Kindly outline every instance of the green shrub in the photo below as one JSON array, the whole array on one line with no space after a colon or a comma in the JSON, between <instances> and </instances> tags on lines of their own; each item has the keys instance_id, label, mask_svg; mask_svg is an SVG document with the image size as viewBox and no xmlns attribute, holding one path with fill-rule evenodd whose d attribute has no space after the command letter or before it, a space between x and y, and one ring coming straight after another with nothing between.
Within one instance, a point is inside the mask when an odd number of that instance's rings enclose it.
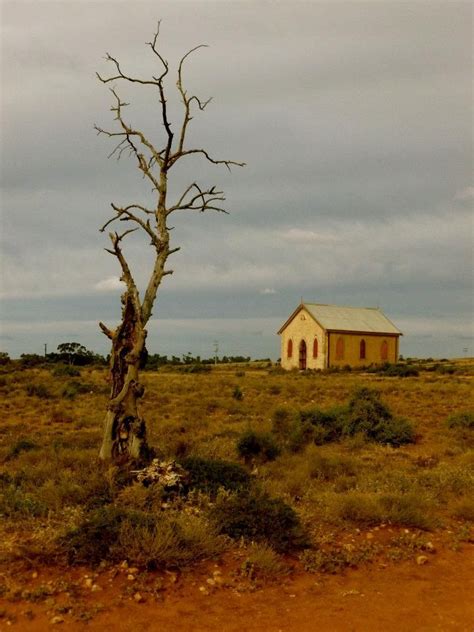
<instances>
[{"instance_id":1,"label":"green shrub","mask_svg":"<svg viewBox=\"0 0 474 632\"><path fill-rule=\"evenodd\" d=\"M283 440L287 439L292 427L294 419L293 411L288 408L283 407L279 407L273 412L272 421L272 431L278 438Z\"/></svg>"},{"instance_id":2,"label":"green shrub","mask_svg":"<svg viewBox=\"0 0 474 632\"><path fill-rule=\"evenodd\" d=\"M225 538L217 534L215 528L202 516L198 516L176 511L168 511L157 514L153 524L148 523L142 524L128 518L121 521L117 542L111 546L109 557L117 561L123 558L125 551L128 562L151 569L159 567L175 566L182 567L203 559L209 558L222 552L226 545Z\"/></svg>"},{"instance_id":3,"label":"green shrub","mask_svg":"<svg viewBox=\"0 0 474 632\"><path fill-rule=\"evenodd\" d=\"M314 437L317 444L322 444L340 439L344 431L347 417L347 409L343 407L335 407L326 411L316 408L305 409L300 411L300 418L302 422L309 422L315 429Z\"/></svg>"},{"instance_id":4,"label":"green shrub","mask_svg":"<svg viewBox=\"0 0 474 632\"><path fill-rule=\"evenodd\" d=\"M232 396L235 400L240 401L242 401L244 397L243 393L240 387L238 386L236 386L233 391Z\"/></svg>"},{"instance_id":5,"label":"green shrub","mask_svg":"<svg viewBox=\"0 0 474 632\"><path fill-rule=\"evenodd\" d=\"M354 477L356 474L356 468L353 460L346 457L335 455L323 455L316 452L310 455L308 460L309 474L311 478L327 481L333 481L342 477ZM314 448L315 452L318 449Z\"/></svg>"},{"instance_id":6,"label":"green shrub","mask_svg":"<svg viewBox=\"0 0 474 632\"><path fill-rule=\"evenodd\" d=\"M248 431L240 437L237 443L237 450L240 457L244 458L246 462L256 458L264 462L273 460L279 456L280 450L271 434L267 433L257 433L253 431Z\"/></svg>"},{"instance_id":7,"label":"green shrub","mask_svg":"<svg viewBox=\"0 0 474 632\"><path fill-rule=\"evenodd\" d=\"M58 365L54 367L52 371L52 375L56 377L61 377L65 376L70 377L80 377L80 372L75 366L69 365L58 364Z\"/></svg>"},{"instance_id":8,"label":"green shrub","mask_svg":"<svg viewBox=\"0 0 474 632\"><path fill-rule=\"evenodd\" d=\"M414 441L415 434L411 425L407 420L394 418L387 406L381 401L380 392L374 389L363 387L355 392L349 402L346 428L346 432L352 436L358 433L363 433L370 440L385 444L389 444L396 447Z\"/></svg>"},{"instance_id":9,"label":"green shrub","mask_svg":"<svg viewBox=\"0 0 474 632\"><path fill-rule=\"evenodd\" d=\"M11 517L31 517L44 516L47 512L47 508L44 503L39 500L32 495L23 491L13 484L11 484L0 490L0 516Z\"/></svg>"},{"instance_id":10,"label":"green shrub","mask_svg":"<svg viewBox=\"0 0 474 632\"><path fill-rule=\"evenodd\" d=\"M380 426L374 434L374 440L378 442L378 443L390 445L393 447L398 447L405 444L412 443L415 441L415 432L411 423L404 418L394 417L389 421L382 424Z\"/></svg>"},{"instance_id":11,"label":"green shrub","mask_svg":"<svg viewBox=\"0 0 474 632\"><path fill-rule=\"evenodd\" d=\"M374 496L357 492L350 492L337 498L337 505L336 510L339 518L345 520L368 526L376 525L383 521L383 514L380 506Z\"/></svg>"},{"instance_id":12,"label":"green shrub","mask_svg":"<svg viewBox=\"0 0 474 632\"><path fill-rule=\"evenodd\" d=\"M38 448L38 446L35 442L30 439L26 438L22 438L15 442L11 447L8 453L7 452L6 460L15 459L21 452L26 452Z\"/></svg>"},{"instance_id":13,"label":"green shrub","mask_svg":"<svg viewBox=\"0 0 474 632\"><path fill-rule=\"evenodd\" d=\"M474 522L474 501L471 497L467 497L459 500L455 503L452 509L452 514L455 518L472 522Z\"/></svg>"},{"instance_id":14,"label":"green shrub","mask_svg":"<svg viewBox=\"0 0 474 632\"><path fill-rule=\"evenodd\" d=\"M349 552L341 548L334 547L327 550L313 550L309 549L302 552L300 559L305 570L310 573L318 573L336 574L342 571L352 565L351 558Z\"/></svg>"},{"instance_id":15,"label":"green shrub","mask_svg":"<svg viewBox=\"0 0 474 632\"><path fill-rule=\"evenodd\" d=\"M73 400L78 395L83 394L87 394L92 393L94 389L93 385L77 381L70 381L64 388L61 394L63 398Z\"/></svg>"},{"instance_id":16,"label":"green shrub","mask_svg":"<svg viewBox=\"0 0 474 632\"><path fill-rule=\"evenodd\" d=\"M153 516L141 512L122 509L111 505L107 505L94 511L77 527L68 532L59 542L62 549L67 553L70 563L76 563L97 564L101 561L109 558L111 550L117 543L122 523L126 520L135 527L144 526L153 527ZM125 555L122 550L122 560Z\"/></svg>"},{"instance_id":17,"label":"green shrub","mask_svg":"<svg viewBox=\"0 0 474 632\"><path fill-rule=\"evenodd\" d=\"M31 396L35 396L42 399L49 399L53 397L52 395L46 386L42 384L28 384L26 388L27 395L31 397Z\"/></svg>"},{"instance_id":18,"label":"green shrub","mask_svg":"<svg viewBox=\"0 0 474 632\"><path fill-rule=\"evenodd\" d=\"M447 418L446 422L449 428L470 429L470 430L474 429L474 412L470 411L462 411L451 415Z\"/></svg>"},{"instance_id":19,"label":"green shrub","mask_svg":"<svg viewBox=\"0 0 474 632\"><path fill-rule=\"evenodd\" d=\"M229 496L219 498L215 506L211 509L210 516L216 525L219 532L236 539L243 538L252 541L263 542L269 545L278 552L282 553L297 549L303 548L308 545L308 539L294 510L280 499L271 498L265 493L253 489Z\"/></svg>"},{"instance_id":20,"label":"green shrub","mask_svg":"<svg viewBox=\"0 0 474 632\"><path fill-rule=\"evenodd\" d=\"M419 371L415 367L404 364L390 364L383 370L383 374L390 377L415 377L419 375Z\"/></svg>"},{"instance_id":21,"label":"green shrub","mask_svg":"<svg viewBox=\"0 0 474 632\"><path fill-rule=\"evenodd\" d=\"M274 578L286 572L287 568L278 554L269 546L263 543L256 543L252 543L247 557L241 566L241 574L253 581L256 578L270 579Z\"/></svg>"},{"instance_id":22,"label":"green shrub","mask_svg":"<svg viewBox=\"0 0 474 632\"><path fill-rule=\"evenodd\" d=\"M199 364L194 364L186 365L182 367L179 367L179 371L185 373L197 374L202 373L209 373L213 370L210 364L203 364L197 363Z\"/></svg>"},{"instance_id":23,"label":"green shrub","mask_svg":"<svg viewBox=\"0 0 474 632\"><path fill-rule=\"evenodd\" d=\"M426 502L413 492L409 494L393 494L385 495L380 498L380 505L382 509L383 517L384 521L400 526L424 529L430 529L434 524L430 508Z\"/></svg>"},{"instance_id":24,"label":"green shrub","mask_svg":"<svg viewBox=\"0 0 474 632\"><path fill-rule=\"evenodd\" d=\"M289 435L287 444L290 451L295 453L301 451L305 446L314 441L318 441L318 429L312 425L309 421L302 421L297 418L293 424L292 429Z\"/></svg>"},{"instance_id":25,"label":"green shrub","mask_svg":"<svg viewBox=\"0 0 474 632\"><path fill-rule=\"evenodd\" d=\"M195 456L190 456L181 460L180 463L185 470L189 473L189 485L191 489L197 489L215 496L220 487L230 491L236 491L249 487L251 478L248 472L239 464L228 461L207 459Z\"/></svg>"}]
</instances>

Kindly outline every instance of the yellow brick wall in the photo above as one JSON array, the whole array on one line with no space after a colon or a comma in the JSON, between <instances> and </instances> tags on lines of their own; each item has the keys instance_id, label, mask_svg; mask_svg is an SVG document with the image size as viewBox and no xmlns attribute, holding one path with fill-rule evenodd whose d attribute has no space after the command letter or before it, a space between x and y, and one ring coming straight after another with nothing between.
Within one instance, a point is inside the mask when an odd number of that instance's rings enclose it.
<instances>
[{"instance_id":1,"label":"yellow brick wall","mask_svg":"<svg viewBox=\"0 0 474 632\"><path fill-rule=\"evenodd\" d=\"M385 336L378 334L347 334L329 333L329 360L330 366L367 366L371 364L380 364L386 362L395 363L398 359L398 338L395 336ZM342 338L344 342L344 354L342 359L337 359L336 348L338 338ZM382 360L381 355L381 346L384 340L387 340L388 350L387 360ZM366 359L360 359L360 343L363 338L366 343Z\"/></svg>"},{"instance_id":2,"label":"yellow brick wall","mask_svg":"<svg viewBox=\"0 0 474 632\"><path fill-rule=\"evenodd\" d=\"M326 335L324 331L313 319L306 309L302 309L288 325L281 335L281 366L285 369L299 368L299 346L302 340L306 341L307 353L307 360L306 367L309 369L321 369L325 368L326 345ZM293 351L291 359L287 357L287 345L290 338L293 340ZM313 359L313 344L315 336L318 338L318 357Z\"/></svg>"}]
</instances>

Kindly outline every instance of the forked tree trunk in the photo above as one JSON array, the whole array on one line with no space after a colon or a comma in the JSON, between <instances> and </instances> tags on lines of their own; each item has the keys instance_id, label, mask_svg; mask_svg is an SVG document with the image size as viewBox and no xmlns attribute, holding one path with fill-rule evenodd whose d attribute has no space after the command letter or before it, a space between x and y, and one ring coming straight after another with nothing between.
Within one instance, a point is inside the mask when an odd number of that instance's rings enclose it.
<instances>
[{"instance_id":1,"label":"forked tree trunk","mask_svg":"<svg viewBox=\"0 0 474 632\"><path fill-rule=\"evenodd\" d=\"M152 86L158 90L162 124L165 132L164 142L158 148L138 129L124 120L122 111L128 104L121 100L115 88L110 89L115 99L112 110L119 129L111 131L95 126L96 132L120 140L111 154L120 158L125 151L136 158L138 168L149 182L157 196L156 204L152 209L133 203L123 207L111 204L115 214L101 228L102 233L114 221L131 223L132 227L120 234L116 231L109 234L113 249L105 249L118 259L122 272L121 280L127 288L122 298L123 308L121 325L113 331L100 322L101 331L112 341L110 365L111 393L105 420L103 441L100 451L100 459L117 463L149 459L150 453L147 442L145 421L139 415L138 402L145 390L139 381L140 364L145 357L146 325L151 316L158 288L164 276L172 274L172 270L164 269L169 256L180 249L171 247L168 220L170 214L181 210L226 212L221 204L225 199L223 192L213 187L201 187L194 181L188 186L173 205L167 206L168 173L177 162L189 155L199 155L214 165L224 165L230 170L232 165L241 166L245 164L229 160L216 160L204 149L187 147L187 132L194 107L203 111L211 100L203 101L185 90L182 79L183 64L188 56L204 45L196 46L186 53L179 62L176 83L184 110L180 131L175 139L169 119L164 84L170 66L157 49L159 23L152 41L148 44L162 68L161 73L148 80L125 75L118 61L107 53L106 59L115 67L113 76L104 78L97 74L98 79L105 84L122 80L129 83ZM119 243L128 235L138 230L147 235L155 252L155 262L141 304L138 290Z\"/></svg>"},{"instance_id":2,"label":"forked tree trunk","mask_svg":"<svg viewBox=\"0 0 474 632\"><path fill-rule=\"evenodd\" d=\"M123 307L122 322L113 334L110 364L111 388L110 398L104 423L104 432L100 455L101 459L121 463L146 459L149 451L147 442L145 421L141 418L138 408L138 400L144 395L144 387L139 381L139 370L146 352L145 346L146 332L141 321L141 316L137 311L132 297L127 291L123 297Z\"/></svg>"}]
</instances>

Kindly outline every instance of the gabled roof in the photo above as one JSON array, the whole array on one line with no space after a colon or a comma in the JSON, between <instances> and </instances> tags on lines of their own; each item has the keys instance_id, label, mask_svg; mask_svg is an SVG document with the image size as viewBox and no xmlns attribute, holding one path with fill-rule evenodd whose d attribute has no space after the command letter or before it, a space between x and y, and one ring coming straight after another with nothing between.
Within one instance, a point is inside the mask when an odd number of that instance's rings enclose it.
<instances>
[{"instance_id":1,"label":"gabled roof","mask_svg":"<svg viewBox=\"0 0 474 632\"><path fill-rule=\"evenodd\" d=\"M340 331L389 334L402 335L401 331L387 318L379 308L366 308L307 303L302 303L284 324L278 333L281 333L301 309L305 308L313 318L321 327L327 331Z\"/></svg>"}]
</instances>

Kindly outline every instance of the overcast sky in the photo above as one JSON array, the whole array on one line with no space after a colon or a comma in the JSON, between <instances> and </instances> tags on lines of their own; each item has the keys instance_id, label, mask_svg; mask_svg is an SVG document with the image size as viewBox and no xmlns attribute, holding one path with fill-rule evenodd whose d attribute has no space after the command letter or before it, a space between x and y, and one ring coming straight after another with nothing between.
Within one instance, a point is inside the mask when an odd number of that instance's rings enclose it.
<instances>
[{"instance_id":1,"label":"overcast sky","mask_svg":"<svg viewBox=\"0 0 474 632\"><path fill-rule=\"evenodd\" d=\"M2 328L0 346L12 355L54 349L61 342L75 340L106 354L108 341L98 332L97 321L117 322L120 311L120 287L116 260L104 251L106 237L97 230L109 218L110 203L151 202L150 192L131 160L107 160L113 144L93 132L94 123L111 127L110 92L96 80L94 71L109 72L105 51L119 58L125 71L144 77L156 71L155 59L144 44L151 39L156 21L162 19L160 49L174 70L182 54L199 43L210 45L190 58L184 72L188 90L214 101L192 121L190 142L217 157L247 162L247 167L231 171L191 159L173 175L172 193L176 194L192 180L225 189L229 214L181 214L171 235L182 251L173 256L174 275L164 280L149 328L149 352L211 355L215 339L222 353L278 358L280 344L275 332L300 301L381 307L404 333L400 351L407 356L472 356L472 213L474 194L472 175L471 4L466 2L199 2L47 2L2 2L1 157ZM151 89L131 90L116 84L130 105L126 117L158 142L162 134L155 95ZM138 279L143 283L151 260L146 240L131 239L128 252ZM168 84L172 120L176 131L181 117L173 77Z\"/></svg>"}]
</instances>

